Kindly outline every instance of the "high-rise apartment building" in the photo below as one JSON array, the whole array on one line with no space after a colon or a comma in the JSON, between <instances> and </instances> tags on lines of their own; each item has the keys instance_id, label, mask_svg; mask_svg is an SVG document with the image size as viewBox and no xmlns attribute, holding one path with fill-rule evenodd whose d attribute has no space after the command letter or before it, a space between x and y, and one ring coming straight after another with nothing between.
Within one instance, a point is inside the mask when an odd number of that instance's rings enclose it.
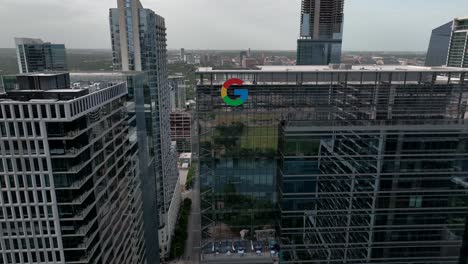
<instances>
[{"instance_id":1,"label":"high-rise apartment building","mask_svg":"<svg viewBox=\"0 0 468 264\"><path fill-rule=\"evenodd\" d=\"M300 36L298 40L297 57L297 65L327 65L331 63L341 63L341 57L343 30L344 11L344 0L302 0Z\"/></svg>"},{"instance_id":2,"label":"high-rise apartment building","mask_svg":"<svg viewBox=\"0 0 468 264\"><path fill-rule=\"evenodd\" d=\"M452 32L453 20L433 30L431 36L430 42L426 58L425 65L428 66L442 66L447 64L447 58L450 44L450 40Z\"/></svg>"},{"instance_id":3,"label":"high-rise apartment building","mask_svg":"<svg viewBox=\"0 0 468 264\"><path fill-rule=\"evenodd\" d=\"M468 18L460 18L454 20L453 23L451 36L448 57L447 61L447 65L451 67L462 67L464 68L468 67Z\"/></svg>"},{"instance_id":4,"label":"high-rise apartment building","mask_svg":"<svg viewBox=\"0 0 468 264\"><path fill-rule=\"evenodd\" d=\"M136 118L128 116L126 103L127 89L125 82L112 85L94 84L75 84L71 86L68 74L37 73L17 76L18 89L7 92L0 100L1 161L0 166L0 230L2 234L0 241L1 263L145 263L145 245L142 213L141 184L139 176L138 151L135 128L131 124Z\"/></svg>"},{"instance_id":5,"label":"high-rise apartment building","mask_svg":"<svg viewBox=\"0 0 468 264\"><path fill-rule=\"evenodd\" d=\"M151 117L147 119L148 141L149 151L152 157L147 165L152 172L147 174L147 183L144 187L144 204L145 224L149 221L156 223L157 229L149 224L146 229L148 249L148 262L155 263L159 262L158 247L163 257L169 252L173 227L175 223L171 220L173 215L177 214L179 203L177 190L178 186L177 155L175 148L171 148L170 125L170 88L168 82L166 44L166 30L164 18L158 15L154 11L144 8L138 0L117 0L118 8L110 9L110 20L113 54L114 69L126 71L143 71L147 77L145 83L148 87L149 94L145 96L144 100L145 109Z\"/></svg>"},{"instance_id":6,"label":"high-rise apartment building","mask_svg":"<svg viewBox=\"0 0 468 264\"><path fill-rule=\"evenodd\" d=\"M358 68L336 69L325 66L260 66L259 70L217 70L202 68L198 70L197 109L199 133L199 165L201 198L203 259L208 263L218 263L227 254L222 254L225 243L244 246L249 257L247 263L263 263L265 256L252 253L250 243L246 247L242 242L240 230L261 250L263 245L280 244L280 263L438 263L442 264L466 263L468 244L467 226L468 204L468 157L468 126L465 122L468 99L468 70L457 68L431 68L411 66L362 66ZM225 95L235 100L240 89L249 91L244 103L237 107L229 106L222 98L221 86L232 78L240 78L244 84L230 87Z\"/></svg>"},{"instance_id":7,"label":"high-rise apartment building","mask_svg":"<svg viewBox=\"0 0 468 264\"><path fill-rule=\"evenodd\" d=\"M64 44L53 44L48 42L44 42L40 39L24 38L15 38L15 42L18 64L20 73L27 73L47 71L67 71L66 52Z\"/></svg>"}]
</instances>

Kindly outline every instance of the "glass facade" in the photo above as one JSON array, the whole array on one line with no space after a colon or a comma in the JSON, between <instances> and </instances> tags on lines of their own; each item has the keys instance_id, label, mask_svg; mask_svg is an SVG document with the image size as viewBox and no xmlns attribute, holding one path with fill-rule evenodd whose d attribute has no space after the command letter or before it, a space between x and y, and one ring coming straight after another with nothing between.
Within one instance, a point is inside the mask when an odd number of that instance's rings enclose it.
<instances>
[{"instance_id":1,"label":"glass facade","mask_svg":"<svg viewBox=\"0 0 468 264\"><path fill-rule=\"evenodd\" d=\"M332 40L328 41L315 40L307 39L298 39L297 60L297 65L327 65L331 63L335 64L341 62L341 56L342 42L341 40L337 41Z\"/></svg>"},{"instance_id":2,"label":"glass facade","mask_svg":"<svg viewBox=\"0 0 468 264\"><path fill-rule=\"evenodd\" d=\"M200 166L203 245L213 241L239 238L239 230L249 230L249 239L258 240L260 232L272 229L276 230L276 235L270 235L281 244L281 263L456 263L463 258L462 251L468 209L466 205L468 180L465 176L468 147L466 140L468 128L464 122L468 100L468 73L454 68L442 69L403 67L364 67L359 70L331 70L324 67L316 66L309 69L295 67L241 71L200 70L197 90ZM225 104L220 95L221 85L230 78L240 78L245 82L239 89L249 89L249 99L240 107L231 107ZM233 88L227 94L234 98Z\"/></svg>"},{"instance_id":3,"label":"glass facade","mask_svg":"<svg viewBox=\"0 0 468 264\"><path fill-rule=\"evenodd\" d=\"M282 236L287 244L283 246L285 261L308 260L328 260L339 261L346 260L352 263L415 263L408 260L420 263L458 263L467 219L468 180L463 176L466 172L467 130L463 125L450 128L443 123L431 125L426 128L406 122L399 125L382 126L377 129L359 126L344 128L322 125L318 129L313 121L305 125L286 124L283 128L281 137L284 153L281 159L283 170L279 177L284 180L280 186L282 190L281 217Z\"/></svg>"},{"instance_id":4,"label":"glass facade","mask_svg":"<svg viewBox=\"0 0 468 264\"><path fill-rule=\"evenodd\" d=\"M17 51L18 63L20 73L27 73L47 71L67 71L67 62L65 45L59 44L45 43L38 39L15 38Z\"/></svg>"},{"instance_id":5,"label":"glass facade","mask_svg":"<svg viewBox=\"0 0 468 264\"><path fill-rule=\"evenodd\" d=\"M453 20L433 30L431 36L430 42L425 62L425 66L441 66L447 64L447 59L453 23Z\"/></svg>"},{"instance_id":6,"label":"glass facade","mask_svg":"<svg viewBox=\"0 0 468 264\"><path fill-rule=\"evenodd\" d=\"M157 15L154 11L144 8L138 0L118 0L118 9L110 9L110 24L112 41L114 70L145 72L146 76L143 98L146 117L146 129L148 136L148 149L151 159L148 164L153 173L147 175L147 185L153 185L146 190L144 204L145 212L150 222L156 222L157 230L151 227L147 231L148 249L148 262L158 263L159 257L156 248L160 248L162 258L169 252L171 237L180 201L180 194L177 190L178 186L177 155L176 149L171 147L170 108L170 88L168 83L167 60L166 29L164 17Z\"/></svg>"}]
</instances>

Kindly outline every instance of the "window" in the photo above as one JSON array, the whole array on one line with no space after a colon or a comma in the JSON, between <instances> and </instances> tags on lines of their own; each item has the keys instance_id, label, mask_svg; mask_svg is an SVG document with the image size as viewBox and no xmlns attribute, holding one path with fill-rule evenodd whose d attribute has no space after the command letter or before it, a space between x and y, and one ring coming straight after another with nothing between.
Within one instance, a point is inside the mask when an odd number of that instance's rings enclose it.
<instances>
[{"instance_id":1,"label":"window","mask_svg":"<svg viewBox=\"0 0 468 264\"><path fill-rule=\"evenodd\" d=\"M15 176L13 175L9 175L9 178L10 188L16 188L15 180Z\"/></svg>"},{"instance_id":2,"label":"window","mask_svg":"<svg viewBox=\"0 0 468 264\"><path fill-rule=\"evenodd\" d=\"M9 130L10 134L10 137L15 137L16 135L14 127L14 124L12 123L8 123Z\"/></svg>"},{"instance_id":3,"label":"window","mask_svg":"<svg viewBox=\"0 0 468 264\"><path fill-rule=\"evenodd\" d=\"M23 216L25 219L29 219L29 214L27 208L28 207L23 207L22 206Z\"/></svg>"},{"instance_id":4,"label":"window","mask_svg":"<svg viewBox=\"0 0 468 264\"><path fill-rule=\"evenodd\" d=\"M32 124L28 122L27 124L26 122L27 136L33 136Z\"/></svg>"},{"instance_id":5,"label":"window","mask_svg":"<svg viewBox=\"0 0 468 264\"><path fill-rule=\"evenodd\" d=\"M27 187L31 188L33 187L32 176L33 175L25 175L27 183Z\"/></svg>"},{"instance_id":6,"label":"window","mask_svg":"<svg viewBox=\"0 0 468 264\"><path fill-rule=\"evenodd\" d=\"M4 191L6 192L2 192L3 194L3 200L4 204L8 204L9 202L8 192ZM9 208L7 208L8 211L8 209L12 210Z\"/></svg>"},{"instance_id":7,"label":"window","mask_svg":"<svg viewBox=\"0 0 468 264\"><path fill-rule=\"evenodd\" d=\"M41 109L41 117L43 118L47 118L47 114L46 107L45 105L41 105L40 107Z\"/></svg>"},{"instance_id":8,"label":"window","mask_svg":"<svg viewBox=\"0 0 468 264\"><path fill-rule=\"evenodd\" d=\"M18 175L18 186L19 188L23 188L25 187L24 182L23 175ZM26 164L29 164L27 161Z\"/></svg>"},{"instance_id":9,"label":"window","mask_svg":"<svg viewBox=\"0 0 468 264\"><path fill-rule=\"evenodd\" d=\"M57 118L56 107L55 105L50 105L51 117L53 118Z\"/></svg>"},{"instance_id":10,"label":"window","mask_svg":"<svg viewBox=\"0 0 468 264\"><path fill-rule=\"evenodd\" d=\"M41 133L40 124L37 122L34 123L35 127L35 132L36 136L41 136Z\"/></svg>"},{"instance_id":11,"label":"window","mask_svg":"<svg viewBox=\"0 0 468 264\"><path fill-rule=\"evenodd\" d=\"M9 105L5 105L5 114L7 119L11 119L12 118L11 113L10 107Z\"/></svg>"},{"instance_id":12,"label":"window","mask_svg":"<svg viewBox=\"0 0 468 264\"><path fill-rule=\"evenodd\" d=\"M30 118L28 105L23 105L22 108L23 106L23 110L24 118Z\"/></svg>"},{"instance_id":13,"label":"window","mask_svg":"<svg viewBox=\"0 0 468 264\"><path fill-rule=\"evenodd\" d=\"M35 175L36 186L39 187L41 187L41 182L40 175Z\"/></svg>"},{"instance_id":14,"label":"window","mask_svg":"<svg viewBox=\"0 0 468 264\"><path fill-rule=\"evenodd\" d=\"M7 137L6 128L5 124L3 122L1 123L0 124L0 135L3 137Z\"/></svg>"},{"instance_id":15,"label":"window","mask_svg":"<svg viewBox=\"0 0 468 264\"><path fill-rule=\"evenodd\" d=\"M17 119L21 118L21 116L19 108L19 106L17 105L12 106L14 107L15 118L19 118Z\"/></svg>"},{"instance_id":16,"label":"window","mask_svg":"<svg viewBox=\"0 0 468 264\"><path fill-rule=\"evenodd\" d=\"M422 196L411 196L410 199L409 203L409 207L414 208L421 208L422 206Z\"/></svg>"},{"instance_id":17,"label":"window","mask_svg":"<svg viewBox=\"0 0 468 264\"><path fill-rule=\"evenodd\" d=\"M64 105L59 105L60 116L61 118L65 118L65 110Z\"/></svg>"},{"instance_id":18,"label":"window","mask_svg":"<svg viewBox=\"0 0 468 264\"><path fill-rule=\"evenodd\" d=\"M21 122L19 123L18 124L18 129L19 135L20 137L24 137L25 136L23 123Z\"/></svg>"},{"instance_id":19,"label":"window","mask_svg":"<svg viewBox=\"0 0 468 264\"><path fill-rule=\"evenodd\" d=\"M7 176L1 175L0 176L0 188L6 188L6 184L5 177ZM0 163L1 164L2 164L1 160Z\"/></svg>"},{"instance_id":20,"label":"window","mask_svg":"<svg viewBox=\"0 0 468 264\"><path fill-rule=\"evenodd\" d=\"M33 106L32 109L33 114L33 118L37 119L39 117L38 114L38 106L36 105L37 106Z\"/></svg>"}]
</instances>

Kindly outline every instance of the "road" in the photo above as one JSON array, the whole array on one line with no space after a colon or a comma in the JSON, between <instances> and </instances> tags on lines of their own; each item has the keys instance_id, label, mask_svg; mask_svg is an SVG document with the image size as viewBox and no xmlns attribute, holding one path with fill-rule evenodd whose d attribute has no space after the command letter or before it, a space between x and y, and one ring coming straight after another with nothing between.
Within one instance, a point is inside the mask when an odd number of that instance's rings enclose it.
<instances>
[{"instance_id":1,"label":"road","mask_svg":"<svg viewBox=\"0 0 468 264\"><path fill-rule=\"evenodd\" d=\"M194 178L194 185L192 190L188 193L187 197L191 198L192 202L192 206L188 226L188 237L186 243L186 249L184 254L182 258L182 261L187 264L198 264L200 256L201 234L201 224L200 205L199 178L197 174Z\"/></svg>"}]
</instances>

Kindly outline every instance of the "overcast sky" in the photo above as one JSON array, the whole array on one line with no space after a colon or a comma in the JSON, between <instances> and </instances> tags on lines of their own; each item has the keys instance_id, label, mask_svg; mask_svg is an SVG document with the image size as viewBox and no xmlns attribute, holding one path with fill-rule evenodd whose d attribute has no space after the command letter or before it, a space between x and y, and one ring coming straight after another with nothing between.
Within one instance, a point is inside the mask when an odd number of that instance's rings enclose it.
<instances>
[{"instance_id":1,"label":"overcast sky","mask_svg":"<svg viewBox=\"0 0 468 264\"><path fill-rule=\"evenodd\" d=\"M245 49L292 50L296 49L296 40L299 34L300 0L141 0L142 4L166 18L169 50L183 47L190 49ZM345 6L344 50L369 51L426 51L431 30L455 17L468 17L468 0L347 0ZM66 44L67 48L101 48L110 49L110 37L108 21L108 9L117 5L115 0L0 0L0 47L14 47L14 37L38 37L48 41Z\"/></svg>"}]
</instances>

